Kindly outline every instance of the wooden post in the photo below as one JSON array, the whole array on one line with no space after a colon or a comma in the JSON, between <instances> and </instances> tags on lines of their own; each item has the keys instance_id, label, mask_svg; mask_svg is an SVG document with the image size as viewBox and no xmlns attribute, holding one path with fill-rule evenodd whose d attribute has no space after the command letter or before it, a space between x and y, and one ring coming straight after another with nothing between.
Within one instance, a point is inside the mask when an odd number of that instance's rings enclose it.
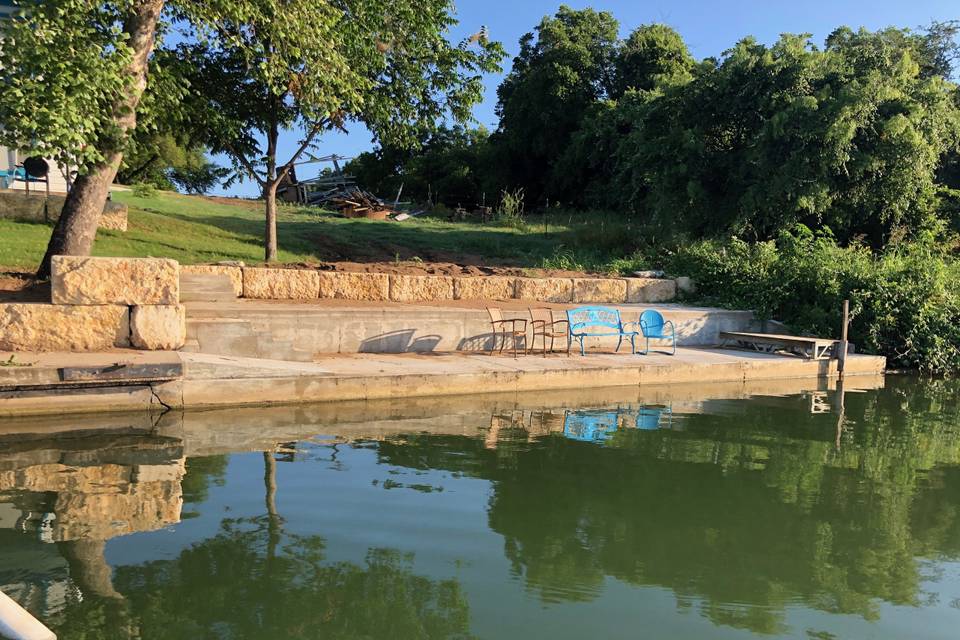
<instances>
[{"instance_id":1,"label":"wooden post","mask_svg":"<svg viewBox=\"0 0 960 640\"><path fill-rule=\"evenodd\" d=\"M838 359L838 374L841 381L844 375L845 361L847 356L848 346L849 305L849 299L843 301L842 321L841 338L839 346L839 351L837 355Z\"/></svg>"}]
</instances>

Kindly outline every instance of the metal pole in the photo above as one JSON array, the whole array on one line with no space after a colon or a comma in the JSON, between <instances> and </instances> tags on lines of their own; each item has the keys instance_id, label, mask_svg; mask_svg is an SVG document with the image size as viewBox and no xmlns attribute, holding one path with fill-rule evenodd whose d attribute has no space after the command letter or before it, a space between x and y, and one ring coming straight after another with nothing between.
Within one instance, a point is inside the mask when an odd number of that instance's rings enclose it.
<instances>
[{"instance_id":1,"label":"metal pole","mask_svg":"<svg viewBox=\"0 0 960 640\"><path fill-rule=\"evenodd\" d=\"M849 305L849 300L845 299L843 302L841 338L839 346L838 361L838 375L841 380L844 374L845 362L847 356L848 346Z\"/></svg>"}]
</instances>

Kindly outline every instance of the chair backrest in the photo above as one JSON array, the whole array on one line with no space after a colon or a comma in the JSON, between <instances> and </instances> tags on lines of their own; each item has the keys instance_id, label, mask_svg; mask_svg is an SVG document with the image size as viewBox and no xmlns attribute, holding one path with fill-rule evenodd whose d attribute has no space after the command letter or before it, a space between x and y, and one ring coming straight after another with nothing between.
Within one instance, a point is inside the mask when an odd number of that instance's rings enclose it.
<instances>
[{"instance_id":1,"label":"chair backrest","mask_svg":"<svg viewBox=\"0 0 960 640\"><path fill-rule=\"evenodd\" d=\"M658 336L662 334L664 323L664 318L657 310L647 309L640 316L640 320L641 330L644 336Z\"/></svg>"},{"instance_id":2,"label":"chair backrest","mask_svg":"<svg viewBox=\"0 0 960 640\"><path fill-rule=\"evenodd\" d=\"M499 322L503 320L503 317L501 309L496 307L487 307L486 309L490 317L491 322Z\"/></svg>"},{"instance_id":3,"label":"chair backrest","mask_svg":"<svg viewBox=\"0 0 960 640\"><path fill-rule=\"evenodd\" d=\"M533 322L544 322L550 325L553 321L553 311L549 308L529 308L530 317Z\"/></svg>"},{"instance_id":4,"label":"chair backrest","mask_svg":"<svg viewBox=\"0 0 960 640\"><path fill-rule=\"evenodd\" d=\"M567 317L570 327L571 332L590 327L605 327L617 330L621 330L622 326L620 314L618 309L607 307L588 306L567 310Z\"/></svg>"}]
</instances>

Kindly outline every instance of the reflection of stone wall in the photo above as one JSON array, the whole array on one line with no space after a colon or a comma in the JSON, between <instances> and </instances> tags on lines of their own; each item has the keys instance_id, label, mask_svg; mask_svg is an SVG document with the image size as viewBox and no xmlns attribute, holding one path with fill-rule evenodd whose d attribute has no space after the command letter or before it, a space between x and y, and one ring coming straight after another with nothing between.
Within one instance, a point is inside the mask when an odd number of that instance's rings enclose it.
<instances>
[{"instance_id":1,"label":"reflection of stone wall","mask_svg":"<svg viewBox=\"0 0 960 640\"><path fill-rule=\"evenodd\" d=\"M156 529L179 522L182 503L181 481L185 473L184 458L179 458L166 463L129 465L111 463L89 466L72 466L59 463L39 464L19 469L0 471L0 491L44 493L56 493L51 510L54 517L49 523L50 530L43 532L44 539L57 542L80 539L105 540L119 535Z\"/></svg>"}]
</instances>

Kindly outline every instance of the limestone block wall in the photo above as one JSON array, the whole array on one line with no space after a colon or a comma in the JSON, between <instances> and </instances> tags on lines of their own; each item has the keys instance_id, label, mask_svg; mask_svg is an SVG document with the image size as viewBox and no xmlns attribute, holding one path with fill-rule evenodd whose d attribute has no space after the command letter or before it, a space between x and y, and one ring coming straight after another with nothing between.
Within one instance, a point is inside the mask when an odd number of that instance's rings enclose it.
<instances>
[{"instance_id":1,"label":"limestone block wall","mask_svg":"<svg viewBox=\"0 0 960 640\"><path fill-rule=\"evenodd\" d=\"M212 265L181 267L184 273L228 274L234 283L238 297L277 300L341 299L352 300L410 302L424 302L450 300L520 300L561 303L606 304L671 302L677 295L678 283L687 288L692 286L688 278L668 279L642 278L537 278L498 276L458 277L439 275L414 275Z\"/></svg>"},{"instance_id":2,"label":"limestone block wall","mask_svg":"<svg viewBox=\"0 0 960 640\"><path fill-rule=\"evenodd\" d=\"M185 309L179 302L179 265L175 260L144 258L107 258L54 256L51 266L51 303L22 303L0 304L0 351L101 351L121 347L133 347L141 349L177 349L184 345L186 332Z\"/></svg>"},{"instance_id":3,"label":"limestone block wall","mask_svg":"<svg viewBox=\"0 0 960 640\"><path fill-rule=\"evenodd\" d=\"M42 193L33 193L27 194L23 191L17 190L2 190L0 194L0 218L32 222L55 222L59 219L65 200L65 196L52 194L48 197ZM126 231L128 210L126 205L111 201L107 201L99 222L99 228ZM38 185L42 190L42 185Z\"/></svg>"}]
</instances>

